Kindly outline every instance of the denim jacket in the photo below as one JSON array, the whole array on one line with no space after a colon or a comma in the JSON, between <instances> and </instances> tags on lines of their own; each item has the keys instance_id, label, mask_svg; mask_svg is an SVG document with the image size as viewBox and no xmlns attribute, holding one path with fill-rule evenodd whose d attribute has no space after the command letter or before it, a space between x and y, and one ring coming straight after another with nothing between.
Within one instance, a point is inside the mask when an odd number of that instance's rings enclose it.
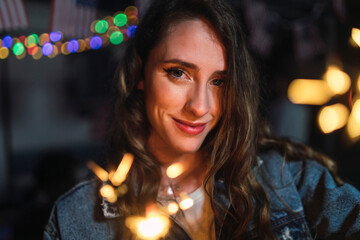
<instances>
[{"instance_id":1,"label":"denim jacket","mask_svg":"<svg viewBox=\"0 0 360 240\"><path fill-rule=\"evenodd\" d=\"M282 157L276 153L272 152L259 156L258 164L254 169L255 176L268 194L270 205L271 226L276 237L281 240L315 239L360 239L360 192L348 184L337 186L327 169L313 161L294 161L284 162ZM121 231L125 228L124 220L114 207L99 198L97 182L93 180L80 184L61 197L54 205L48 224L45 228L44 239L119 239ZM229 214L219 208L220 213L225 220L222 225L215 220L216 239L231 239L234 227L236 223ZM221 180L217 180L215 190L215 200L231 212L230 202L225 190L225 185ZM184 229L174 220L165 239L191 239ZM252 223L248 225L247 239L259 239Z\"/></svg>"}]
</instances>

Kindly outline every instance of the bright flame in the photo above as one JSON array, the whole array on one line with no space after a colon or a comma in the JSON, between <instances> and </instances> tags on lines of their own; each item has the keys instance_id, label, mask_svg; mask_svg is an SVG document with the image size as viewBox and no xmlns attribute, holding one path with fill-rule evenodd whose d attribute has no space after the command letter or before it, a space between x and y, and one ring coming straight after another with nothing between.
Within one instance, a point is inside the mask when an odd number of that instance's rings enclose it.
<instances>
[{"instance_id":1,"label":"bright flame","mask_svg":"<svg viewBox=\"0 0 360 240\"><path fill-rule=\"evenodd\" d=\"M170 224L170 220L165 216L160 214L158 210L151 206L150 212L147 207L147 212L146 217L140 217L136 216L128 217L125 222L126 226L135 234L141 239L158 239L165 236L169 230Z\"/></svg>"},{"instance_id":2,"label":"bright flame","mask_svg":"<svg viewBox=\"0 0 360 240\"><path fill-rule=\"evenodd\" d=\"M182 174L184 171L184 167L182 163L175 163L171 165L167 168L166 172L168 177L171 178L175 178Z\"/></svg>"},{"instance_id":3,"label":"bright flame","mask_svg":"<svg viewBox=\"0 0 360 240\"><path fill-rule=\"evenodd\" d=\"M354 103L352 111L350 115L347 127L347 130L350 137L354 139L355 138L360 137L360 99L359 99Z\"/></svg>"},{"instance_id":4,"label":"bright flame","mask_svg":"<svg viewBox=\"0 0 360 240\"><path fill-rule=\"evenodd\" d=\"M347 92L351 86L351 80L349 76L345 72L341 71L338 67L334 65L330 65L324 75L324 79L327 83L331 91L335 94L343 94Z\"/></svg>"},{"instance_id":5,"label":"bright flame","mask_svg":"<svg viewBox=\"0 0 360 240\"><path fill-rule=\"evenodd\" d=\"M112 203L116 202L117 198L114 188L108 184L105 185L100 188L100 193L102 197L106 198L108 202Z\"/></svg>"},{"instance_id":6,"label":"bright flame","mask_svg":"<svg viewBox=\"0 0 360 240\"><path fill-rule=\"evenodd\" d=\"M108 177L109 175L107 171L106 171L95 163L96 162L90 161L87 162L87 167L93 171L97 177L103 181L103 182L107 181L109 177Z\"/></svg>"},{"instance_id":7,"label":"bright flame","mask_svg":"<svg viewBox=\"0 0 360 240\"><path fill-rule=\"evenodd\" d=\"M129 171L134 159L134 157L133 155L129 153L125 153L122 160L119 165L117 169L110 179L112 183L114 186L118 186L123 182L125 181L127 174Z\"/></svg>"},{"instance_id":8,"label":"bright flame","mask_svg":"<svg viewBox=\"0 0 360 240\"><path fill-rule=\"evenodd\" d=\"M320 111L318 118L319 125L321 129L324 133L329 133L341 128L345 126L347 122L349 115L349 111L345 105L339 103L329 106L323 107Z\"/></svg>"},{"instance_id":9,"label":"bright flame","mask_svg":"<svg viewBox=\"0 0 360 240\"><path fill-rule=\"evenodd\" d=\"M294 103L299 104L322 105L329 101L332 96L332 94L327 85L325 81L320 80L304 79L294 79L290 84L287 91L289 100Z\"/></svg>"},{"instance_id":10,"label":"bright flame","mask_svg":"<svg viewBox=\"0 0 360 240\"><path fill-rule=\"evenodd\" d=\"M187 193L180 193L180 196L182 200L180 201L179 206L182 210L186 210L192 207L194 203L193 199L192 199L185 194Z\"/></svg>"},{"instance_id":11,"label":"bright flame","mask_svg":"<svg viewBox=\"0 0 360 240\"><path fill-rule=\"evenodd\" d=\"M356 44L360 47L360 29L356 28L352 28L352 32L351 34L352 38Z\"/></svg>"},{"instance_id":12,"label":"bright flame","mask_svg":"<svg viewBox=\"0 0 360 240\"><path fill-rule=\"evenodd\" d=\"M168 204L167 208L168 212L170 215L174 214L178 212L179 208L178 204L176 202L172 202Z\"/></svg>"}]
</instances>

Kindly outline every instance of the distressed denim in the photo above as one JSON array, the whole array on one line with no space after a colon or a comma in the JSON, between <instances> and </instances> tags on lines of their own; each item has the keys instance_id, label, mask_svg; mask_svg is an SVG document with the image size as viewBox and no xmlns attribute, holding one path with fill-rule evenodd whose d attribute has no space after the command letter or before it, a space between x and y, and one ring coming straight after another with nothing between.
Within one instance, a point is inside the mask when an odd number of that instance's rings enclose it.
<instances>
[{"instance_id":1,"label":"distressed denim","mask_svg":"<svg viewBox=\"0 0 360 240\"><path fill-rule=\"evenodd\" d=\"M274 151L258 156L258 165L253 170L256 177L267 193L270 204L270 210L271 226L276 237L281 240L315 239L360 239L360 192L348 184L337 186L327 169L313 161L294 161L284 162L282 157ZM80 184L60 198L54 205L49 221L44 232L44 239L120 239L121 231L125 228L121 214L117 213L116 207L110 205L99 198L97 181L93 180ZM221 226L215 219L216 239L230 239L236 224L230 216L219 207L220 212L225 220ZM223 182L218 179L215 190L215 200L231 212L232 210ZM185 230L174 221L166 239L190 239ZM253 224L248 224L247 239L260 239L255 230Z\"/></svg>"}]
</instances>

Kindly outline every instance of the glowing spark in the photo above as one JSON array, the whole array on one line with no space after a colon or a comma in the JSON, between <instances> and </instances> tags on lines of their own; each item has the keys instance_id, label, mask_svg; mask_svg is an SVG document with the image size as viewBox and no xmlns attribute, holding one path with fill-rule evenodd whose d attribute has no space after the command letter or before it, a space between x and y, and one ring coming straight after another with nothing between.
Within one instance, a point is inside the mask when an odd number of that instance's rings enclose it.
<instances>
[{"instance_id":1,"label":"glowing spark","mask_svg":"<svg viewBox=\"0 0 360 240\"><path fill-rule=\"evenodd\" d=\"M133 216L126 219L125 223L128 228L141 239L158 239L165 236L169 230L170 224L170 220L165 216L160 214L158 210L151 206L149 211L147 207L146 217Z\"/></svg>"},{"instance_id":2,"label":"glowing spark","mask_svg":"<svg viewBox=\"0 0 360 240\"><path fill-rule=\"evenodd\" d=\"M182 163L175 163L171 165L167 168L166 172L168 177L171 178L175 178L182 174L184 171L184 167Z\"/></svg>"},{"instance_id":3,"label":"glowing spark","mask_svg":"<svg viewBox=\"0 0 360 240\"><path fill-rule=\"evenodd\" d=\"M349 111L345 105L339 103L329 106L327 106L321 109L318 118L319 125L321 129L324 133L329 133L341 128L345 126L347 122L349 115Z\"/></svg>"},{"instance_id":4,"label":"glowing spark","mask_svg":"<svg viewBox=\"0 0 360 240\"><path fill-rule=\"evenodd\" d=\"M329 89L325 81L321 80L303 79L294 79L290 84L288 88L287 94L290 101L296 104L322 105L329 101L333 95Z\"/></svg>"},{"instance_id":5,"label":"glowing spark","mask_svg":"<svg viewBox=\"0 0 360 240\"><path fill-rule=\"evenodd\" d=\"M117 169L110 179L110 180L114 186L118 186L123 182L125 181L127 174L129 171L134 159L134 157L133 155L129 153L125 153L122 160L119 165Z\"/></svg>"},{"instance_id":6,"label":"glowing spark","mask_svg":"<svg viewBox=\"0 0 360 240\"><path fill-rule=\"evenodd\" d=\"M108 202L112 203L116 202L117 198L117 196L113 187L108 184L105 185L100 188L100 192L101 196L102 196L107 199Z\"/></svg>"},{"instance_id":7,"label":"glowing spark","mask_svg":"<svg viewBox=\"0 0 360 240\"><path fill-rule=\"evenodd\" d=\"M324 75L324 79L325 79L331 91L335 94L343 94L347 92L351 86L351 80L349 76L344 72L340 70L337 66L333 65L330 65Z\"/></svg>"},{"instance_id":8,"label":"glowing spark","mask_svg":"<svg viewBox=\"0 0 360 240\"><path fill-rule=\"evenodd\" d=\"M92 170L98 178L104 182L106 182L107 181L109 177L108 177L109 175L107 171L106 171L95 163L96 162L90 161L88 161L87 164L88 168Z\"/></svg>"},{"instance_id":9,"label":"glowing spark","mask_svg":"<svg viewBox=\"0 0 360 240\"><path fill-rule=\"evenodd\" d=\"M360 47L360 29L354 28L352 28L352 34L351 32L352 38L356 44Z\"/></svg>"}]
</instances>

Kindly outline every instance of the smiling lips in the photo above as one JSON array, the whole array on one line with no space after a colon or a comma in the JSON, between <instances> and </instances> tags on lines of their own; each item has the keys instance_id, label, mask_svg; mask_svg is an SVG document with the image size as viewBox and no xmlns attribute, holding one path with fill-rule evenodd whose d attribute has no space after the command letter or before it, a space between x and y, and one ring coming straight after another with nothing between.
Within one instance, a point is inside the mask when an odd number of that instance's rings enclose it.
<instances>
[{"instance_id":1,"label":"smiling lips","mask_svg":"<svg viewBox=\"0 0 360 240\"><path fill-rule=\"evenodd\" d=\"M190 135L197 135L201 133L205 128L206 127L206 123L194 123L180 120L176 119L174 119L175 125L182 131Z\"/></svg>"}]
</instances>

